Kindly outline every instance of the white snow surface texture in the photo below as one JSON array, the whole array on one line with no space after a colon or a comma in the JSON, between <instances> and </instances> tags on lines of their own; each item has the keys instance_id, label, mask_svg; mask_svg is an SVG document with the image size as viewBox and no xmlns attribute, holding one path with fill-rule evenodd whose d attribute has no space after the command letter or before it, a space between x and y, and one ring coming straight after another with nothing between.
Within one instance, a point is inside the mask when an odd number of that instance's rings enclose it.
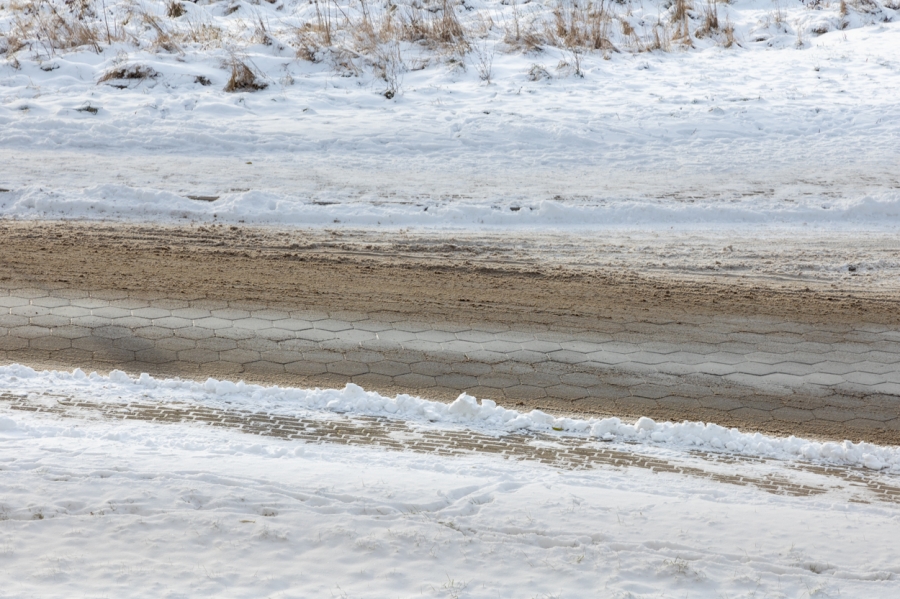
<instances>
[{"instance_id":1,"label":"white snow surface texture","mask_svg":"<svg viewBox=\"0 0 900 599\"><path fill-rule=\"evenodd\" d=\"M702 422L658 423L646 416L627 424L617 417L582 419L555 417L538 409L523 413L496 405L492 400L480 400L463 393L454 402L447 404L404 394L393 397L386 397L350 383L343 389L309 389L249 384L211 378L204 383L174 379L156 379L145 373L135 379L116 369L107 377L94 373L88 375L78 368L74 372L47 371L39 372L27 366L15 364L0 368L0 382L6 389L31 391L52 389L56 393L76 392L82 396L86 390L94 397L93 388L124 392L128 398L138 393L145 397L163 399L170 398L173 394L194 401L281 413L294 413L298 410L325 410L338 413L384 416L434 423L460 424L498 433L520 430L561 431L579 434L604 441L639 442L683 449L701 449L788 460L803 459L841 465L862 466L870 469L900 471L900 448L846 440L840 443L812 441L796 437L778 438Z\"/></svg>"},{"instance_id":2,"label":"white snow surface texture","mask_svg":"<svg viewBox=\"0 0 900 599\"><path fill-rule=\"evenodd\" d=\"M303 56L302 28L316 22L316 3L294 0L183 3L184 16L168 18L166 1L88 2L100 35L98 51L87 47L51 49L40 33L23 33L21 3L0 4L0 116L0 189L0 216L234 221L303 225L484 227L716 226L732 224L843 227L895 227L900 221L898 110L900 27L897 7L890 0L808 1L737 0L717 5L720 29L704 34L704 2L692 2L687 19L691 43L670 39L663 51L647 48L655 30L670 38L679 24L675 2L610 2L609 48L577 51L551 39L532 49L515 40L514 31L543 31L566 1L516 2L476 0L448 4L469 33L469 52L455 52L414 42L382 43L367 51L346 35ZM326 2L337 23L359 22L363 5L380 19L395 3ZM251 66L265 90L225 92L234 56ZM433 14L416 3L399 2L397 10ZM142 69L145 78L123 79L112 75ZM55 1L62 15L84 4ZM391 74L378 57L394 51ZM213 203L187 199L187 195L218 197ZM724 30L733 27L733 44Z\"/></svg>"},{"instance_id":3,"label":"white snow surface texture","mask_svg":"<svg viewBox=\"0 0 900 599\"><path fill-rule=\"evenodd\" d=\"M656 597L896 597L898 588L897 508L889 504L865 504L767 494L752 488L633 469L563 470L491 456L454 457L385 451L373 448L306 444L196 426L56 418L12 410L0 419L0 597L412 597ZM156 400L249 406L326 418L329 410L398 415L439 422L428 426L475 426L484 431L513 424L540 428L561 424L588 431L594 426L535 414L515 415L463 398L448 407L406 397L386 398L351 387L340 391L264 388L212 380L202 383L75 373L40 372L16 365L0 369L0 386L14 393L76 394L97 401ZM667 446L697 446L685 441L652 441L651 434L673 429L664 425L629 427L615 423L616 435L647 442L629 449L698 460Z\"/></svg>"}]
</instances>

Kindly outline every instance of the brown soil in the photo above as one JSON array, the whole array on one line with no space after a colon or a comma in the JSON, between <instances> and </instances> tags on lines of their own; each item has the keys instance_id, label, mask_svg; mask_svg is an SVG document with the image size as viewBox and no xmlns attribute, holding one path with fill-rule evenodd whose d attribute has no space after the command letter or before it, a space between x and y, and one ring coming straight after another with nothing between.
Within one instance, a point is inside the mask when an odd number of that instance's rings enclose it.
<instances>
[{"instance_id":1,"label":"brown soil","mask_svg":"<svg viewBox=\"0 0 900 599\"><path fill-rule=\"evenodd\" d=\"M0 281L17 284L53 284L86 290L116 289L231 300L238 299L370 312L390 310L418 320L464 320L548 323L562 322L589 330L596 318L658 321L697 320L720 317L765 317L808 323L861 323L900 324L900 293L882 290L867 292L858 288L754 276L732 277L673 271L648 274L621 267L580 266L577 258L562 265L545 258L546 251L529 251L526 238L518 245L509 242L509 233L469 237L444 234L375 233L359 231L295 230L225 226L176 226L105 223L0 221Z\"/></svg>"}]
</instances>

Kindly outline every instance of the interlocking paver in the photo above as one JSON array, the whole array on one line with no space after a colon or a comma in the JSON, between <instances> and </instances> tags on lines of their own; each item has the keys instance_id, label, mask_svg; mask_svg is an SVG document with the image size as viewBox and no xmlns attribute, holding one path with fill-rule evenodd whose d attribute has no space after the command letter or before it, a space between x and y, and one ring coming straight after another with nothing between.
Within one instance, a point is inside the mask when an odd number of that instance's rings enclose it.
<instances>
[{"instance_id":1,"label":"interlocking paver","mask_svg":"<svg viewBox=\"0 0 900 599\"><path fill-rule=\"evenodd\" d=\"M321 375L327 372L327 368L325 364L321 363L302 360L290 363L285 365L285 371L290 374L305 376L310 376Z\"/></svg>"},{"instance_id":2,"label":"interlocking paver","mask_svg":"<svg viewBox=\"0 0 900 599\"><path fill-rule=\"evenodd\" d=\"M805 422L807 417L834 424L895 421L900 418L900 337L890 327L835 327L737 319L714 323L688 318L678 322L601 321L593 331L582 331L578 321L561 317L556 325L527 325L527 318L501 323L410 323L400 314L329 313L275 304L153 297L133 298L122 293L85 295L77 292L3 289L0 300L0 358L123 361L159 369L154 372L208 372L289 375L318 384L341 385L352 380L394 391L408 389L427 396L430 388L442 398L466 391L505 401L548 401L561 410L567 405L634 411L695 413L701 418L720 419L722 414L752 416L756 421Z\"/></svg>"},{"instance_id":3,"label":"interlocking paver","mask_svg":"<svg viewBox=\"0 0 900 599\"><path fill-rule=\"evenodd\" d=\"M118 348L133 351L137 351L155 348L155 343L151 340L132 336L114 340L113 346Z\"/></svg>"},{"instance_id":4,"label":"interlocking paver","mask_svg":"<svg viewBox=\"0 0 900 599\"><path fill-rule=\"evenodd\" d=\"M171 329L180 329L192 327L192 321L187 319L171 316L151 320L153 326Z\"/></svg>"},{"instance_id":5,"label":"interlocking paver","mask_svg":"<svg viewBox=\"0 0 900 599\"><path fill-rule=\"evenodd\" d=\"M0 309L5 308L10 308L18 306L26 306L30 304L30 300L27 298L19 296L5 296L0 298Z\"/></svg>"},{"instance_id":6,"label":"interlocking paver","mask_svg":"<svg viewBox=\"0 0 900 599\"><path fill-rule=\"evenodd\" d=\"M327 364L327 371L331 373L338 374L351 377L365 374L369 372L369 368L366 364L359 362L343 360L343 361L334 362Z\"/></svg>"},{"instance_id":7,"label":"interlocking paver","mask_svg":"<svg viewBox=\"0 0 900 599\"><path fill-rule=\"evenodd\" d=\"M109 306L105 306L101 308L96 308L92 310L92 315L104 318L113 319L126 317L132 315L131 311L119 308Z\"/></svg>"},{"instance_id":8,"label":"interlocking paver","mask_svg":"<svg viewBox=\"0 0 900 599\"><path fill-rule=\"evenodd\" d=\"M272 320L260 319L251 317L234 321L234 327L252 330L262 330L272 328Z\"/></svg>"},{"instance_id":9,"label":"interlocking paver","mask_svg":"<svg viewBox=\"0 0 900 599\"><path fill-rule=\"evenodd\" d=\"M157 341L156 346L162 349L167 349L177 351L192 349L196 347L195 341L187 338L173 336L160 339Z\"/></svg>"},{"instance_id":10,"label":"interlocking paver","mask_svg":"<svg viewBox=\"0 0 900 599\"><path fill-rule=\"evenodd\" d=\"M201 318L194 321L194 326L213 330L227 328L231 328L233 325L231 320L209 316L211 317Z\"/></svg>"},{"instance_id":11,"label":"interlocking paver","mask_svg":"<svg viewBox=\"0 0 900 599\"><path fill-rule=\"evenodd\" d=\"M172 315L170 310L157 307L148 307L146 308L137 309L132 311L132 315L138 317L150 319L158 319L168 317Z\"/></svg>"},{"instance_id":12,"label":"interlocking paver","mask_svg":"<svg viewBox=\"0 0 900 599\"><path fill-rule=\"evenodd\" d=\"M190 326L186 327L173 329L174 336L193 340L200 340L213 337L216 335L214 330Z\"/></svg>"},{"instance_id":13,"label":"interlocking paver","mask_svg":"<svg viewBox=\"0 0 900 599\"><path fill-rule=\"evenodd\" d=\"M193 320L207 318L211 316L210 310L208 310L190 307L173 309L171 313L172 317L182 318L188 320Z\"/></svg>"},{"instance_id":14,"label":"interlocking paver","mask_svg":"<svg viewBox=\"0 0 900 599\"><path fill-rule=\"evenodd\" d=\"M42 316L50 314L51 312L50 308L33 305L24 305L22 306L13 307L9 309L9 314L16 316L20 316L30 318L38 316Z\"/></svg>"},{"instance_id":15,"label":"interlocking paver","mask_svg":"<svg viewBox=\"0 0 900 599\"><path fill-rule=\"evenodd\" d=\"M72 343L71 340L61 337L49 336L34 338L29 341L29 347L33 349L51 351L58 351L71 348Z\"/></svg>"},{"instance_id":16,"label":"interlocking paver","mask_svg":"<svg viewBox=\"0 0 900 599\"><path fill-rule=\"evenodd\" d=\"M209 350L193 348L195 349L182 350L177 353L178 359L187 362L200 364L207 363L211 363L219 361L219 352Z\"/></svg>"}]
</instances>

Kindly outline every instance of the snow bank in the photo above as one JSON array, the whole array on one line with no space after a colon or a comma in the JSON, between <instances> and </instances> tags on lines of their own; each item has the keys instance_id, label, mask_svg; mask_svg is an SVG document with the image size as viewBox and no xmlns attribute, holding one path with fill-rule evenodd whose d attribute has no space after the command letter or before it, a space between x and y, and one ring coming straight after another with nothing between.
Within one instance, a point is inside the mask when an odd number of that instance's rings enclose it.
<instances>
[{"instance_id":1,"label":"snow bank","mask_svg":"<svg viewBox=\"0 0 900 599\"><path fill-rule=\"evenodd\" d=\"M618 15L607 32L619 51L573 52L547 43L532 51L508 42L514 23L553 22L557 2L468 1L454 6L458 17L470 25L494 24L473 37L493 59L490 83L480 76L475 51L456 57L404 41L399 93L387 100L384 78L363 53L318 48L309 61L297 55L298 31L315 18L318 4L295 0L271 3L61 2L67 12L88 3L98 9L85 17L106 29L105 17L127 29L128 41L102 40L97 51L83 47L48 50L42 38L30 39L16 29L28 4L0 4L0 53L6 37L20 46L0 61L0 183L0 217L197 220L318 226L554 227L744 225L897 226L900 222L896 176L900 119L896 119L900 73L895 58L900 25L895 2L816 2L749 0L698 5L687 13L694 38L661 51L628 42L672 21L677 4L665 0L604 4ZM254 92L224 92L235 53L253 65L269 86ZM137 8L161 22L178 41L178 50L166 52L144 20L125 17ZM222 37L201 43L190 34L198 22L218 30ZM719 33L702 33L704 9L718 9ZM366 4L341 0L329 4L355 13ZM422 3L405 1L370 7L379 12ZM134 73L140 66L145 78L106 79L112 73ZM188 11L182 18L165 16L169 3Z\"/></svg>"},{"instance_id":2,"label":"snow bank","mask_svg":"<svg viewBox=\"0 0 900 599\"><path fill-rule=\"evenodd\" d=\"M748 225L894 228L900 225L900 193L889 192L832 198L813 197L790 203L761 198L736 203L716 200L690 203L642 199L608 198L603 201L523 201L506 198L494 202L448 201L435 200L416 203L378 204L359 202L328 202L308 201L284 194L265 192L224 193L216 202L196 201L169 191L108 184L77 190L55 189L30 186L0 195L0 216L27 218L108 219L182 221L186 219L209 222L317 226L416 227L447 228L582 228L647 226L656 228Z\"/></svg>"},{"instance_id":3,"label":"snow bank","mask_svg":"<svg viewBox=\"0 0 900 599\"><path fill-rule=\"evenodd\" d=\"M608 442L644 443L669 447L727 452L786 460L801 459L880 470L900 471L900 448L853 442L819 442L795 437L779 438L701 422L661 423L644 416L632 424L618 418L588 419L557 418L539 410L524 413L504 408L489 400L480 401L464 393L451 403L445 404L403 394L395 397L386 397L350 383L342 390L269 387L209 378L203 383L173 379L156 379L145 373L134 379L116 369L107 378L94 372L89 375L78 369L71 373L55 371L39 372L18 364L0 368L0 383L10 391L52 388L55 392L85 394L108 400L144 398L224 404L237 408L288 412L304 409L390 417L475 427L482 431L500 433L517 430L572 433Z\"/></svg>"}]
</instances>

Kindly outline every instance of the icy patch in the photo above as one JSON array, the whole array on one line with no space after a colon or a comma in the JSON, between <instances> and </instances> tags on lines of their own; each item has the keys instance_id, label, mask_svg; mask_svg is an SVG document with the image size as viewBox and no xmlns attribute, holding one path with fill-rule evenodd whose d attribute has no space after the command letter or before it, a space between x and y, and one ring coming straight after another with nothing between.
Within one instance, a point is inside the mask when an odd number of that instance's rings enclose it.
<instances>
[{"instance_id":1,"label":"icy patch","mask_svg":"<svg viewBox=\"0 0 900 599\"><path fill-rule=\"evenodd\" d=\"M25 366L16 364L0 368L0 385L12 392L52 391L56 393L75 393L106 401L127 401L131 399L194 402L281 413L294 413L298 410L324 410L339 413L390 417L467 426L484 431L499 433L520 430L572 433L604 441L641 443L679 449L698 449L788 460L800 459L879 470L900 471L900 448L853 442L819 442L793 436L781 438L700 422L657 422L645 416L630 424L618 418L586 419L559 418L536 409L526 413L501 407L491 400L479 400L464 393L449 405L403 394L390 398L349 383L344 389L306 389L274 386L270 387L210 378L202 383L172 379L156 379L145 373L135 379L116 369L107 377L93 373L48 371L38 372Z\"/></svg>"}]
</instances>

